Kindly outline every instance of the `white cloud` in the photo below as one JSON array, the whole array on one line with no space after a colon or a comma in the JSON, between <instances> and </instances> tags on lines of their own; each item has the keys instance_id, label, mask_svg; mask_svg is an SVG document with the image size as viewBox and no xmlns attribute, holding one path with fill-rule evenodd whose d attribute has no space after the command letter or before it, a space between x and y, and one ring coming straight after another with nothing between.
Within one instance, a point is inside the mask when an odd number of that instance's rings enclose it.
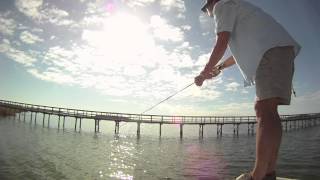
<instances>
[{"instance_id":1,"label":"white cloud","mask_svg":"<svg viewBox=\"0 0 320 180\"><path fill-rule=\"evenodd\" d=\"M240 84L236 82L233 82L225 85L227 91L234 91L232 92L238 91L238 86L239 88Z\"/></svg>"},{"instance_id":2,"label":"white cloud","mask_svg":"<svg viewBox=\"0 0 320 180\"><path fill-rule=\"evenodd\" d=\"M48 4L44 4L42 0L18 0L14 3L19 11L37 22L38 23L50 23L58 26L75 25L75 23L73 20L69 19L69 13L65 11L54 6L48 6Z\"/></svg>"},{"instance_id":3,"label":"white cloud","mask_svg":"<svg viewBox=\"0 0 320 180\"><path fill-rule=\"evenodd\" d=\"M59 9L55 7L47 7L41 11L41 20L45 22L47 22L46 21L58 26L67 26L75 23L74 22L74 21L70 19L68 19L69 13L63 10Z\"/></svg>"},{"instance_id":4,"label":"white cloud","mask_svg":"<svg viewBox=\"0 0 320 180\"><path fill-rule=\"evenodd\" d=\"M144 7L149 5L155 2L155 0L129 0L131 1L127 1L125 2L129 5L127 6L134 7Z\"/></svg>"},{"instance_id":5,"label":"white cloud","mask_svg":"<svg viewBox=\"0 0 320 180\"><path fill-rule=\"evenodd\" d=\"M93 27L97 27L95 26L99 27L103 26L103 25L105 18L98 15L91 15L89 16L85 16L82 21L81 23L83 27L91 27L89 28Z\"/></svg>"},{"instance_id":6,"label":"white cloud","mask_svg":"<svg viewBox=\"0 0 320 180\"><path fill-rule=\"evenodd\" d=\"M198 100L204 101L208 101L217 99L217 98L221 97L222 93L221 92L214 89L213 87L209 89L207 88L201 88L194 86L191 89L191 93L192 97L194 97L198 98ZM202 86L205 87L206 87L206 85ZM185 95L188 96L188 94Z\"/></svg>"},{"instance_id":7,"label":"white cloud","mask_svg":"<svg viewBox=\"0 0 320 180\"><path fill-rule=\"evenodd\" d=\"M43 4L43 0L16 0L15 2L16 6L20 12L24 13L25 15L34 19L38 19L42 16L41 15L39 11Z\"/></svg>"},{"instance_id":8,"label":"white cloud","mask_svg":"<svg viewBox=\"0 0 320 180\"><path fill-rule=\"evenodd\" d=\"M39 70L34 68L30 68L29 70L28 68L28 72L38 78L44 80L54 82L60 84L66 84L71 85L75 83L74 80L74 78L68 74L64 73L63 72L62 70L54 68L51 68L46 71L42 72L39 72Z\"/></svg>"},{"instance_id":9,"label":"white cloud","mask_svg":"<svg viewBox=\"0 0 320 180\"><path fill-rule=\"evenodd\" d=\"M190 31L192 27L189 25L184 25L183 24L182 29L186 31Z\"/></svg>"},{"instance_id":10,"label":"white cloud","mask_svg":"<svg viewBox=\"0 0 320 180\"><path fill-rule=\"evenodd\" d=\"M124 70L123 71L126 76L131 76L129 77L138 76L144 75L146 74L146 70L142 67L138 65L131 65L133 66L128 66L124 67Z\"/></svg>"},{"instance_id":11,"label":"white cloud","mask_svg":"<svg viewBox=\"0 0 320 180\"><path fill-rule=\"evenodd\" d=\"M205 63L208 63L211 53L206 53L208 54L203 54L199 56L197 61L195 63L196 66L200 66L203 67L207 64Z\"/></svg>"},{"instance_id":12,"label":"white cloud","mask_svg":"<svg viewBox=\"0 0 320 180\"><path fill-rule=\"evenodd\" d=\"M42 41L44 40L39 37L27 31L23 31L20 35L20 40L25 43L29 44L33 44L39 42L44 42Z\"/></svg>"},{"instance_id":13,"label":"white cloud","mask_svg":"<svg viewBox=\"0 0 320 180\"><path fill-rule=\"evenodd\" d=\"M150 25L152 29L153 35L156 38L160 40L177 42L182 41L184 38L184 34L180 27L178 27L168 24L168 22L163 18L158 15L152 15L150 19Z\"/></svg>"},{"instance_id":14,"label":"white cloud","mask_svg":"<svg viewBox=\"0 0 320 180\"><path fill-rule=\"evenodd\" d=\"M160 3L161 6L166 10L177 9L178 11L178 12L182 13L186 11L185 5L183 0L161 0Z\"/></svg>"},{"instance_id":15,"label":"white cloud","mask_svg":"<svg viewBox=\"0 0 320 180\"><path fill-rule=\"evenodd\" d=\"M174 67L169 66L163 66L159 67L159 68L155 70L150 73L150 78L155 80L156 81L170 81L168 82L172 81L172 78L176 77L176 74L174 69L172 68Z\"/></svg>"},{"instance_id":16,"label":"white cloud","mask_svg":"<svg viewBox=\"0 0 320 180\"><path fill-rule=\"evenodd\" d=\"M192 47L189 42L184 41L184 31L188 31L191 27L187 25L179 27L171 24L165 19L159 16L155 15L150 18L150 24L146 24L137 17L127 14L116 13L111 16L97 16L93 15L83 21L82 24L85 28L80 36L85 43L81 45L77 44L68 47L58 46L50 47L47 51L40 54L36 54L31 51L24 51L11 47L16 44L12 44L6 39L0 46L0 52L5 54L10 58L25 65L29 73L42 80L62 84L73 85L85 88L90 88L95 89L104 94L115 96L126 96L135 97L152 100L159 100L188 83L193 82L194 73L182 74L184 68L193 68L194 63L191 57L191 53ZM40 1L20 1L15 2L18 9L37 23L50 23L54 25L66 25L72 23L67 21L70 18L67 12L45 4ZM179 100L186 98L190 100L201 101L209 99L216 99L222 94L215 90L191 88L189 92L187 91L177 98ZM20 35L21 42L31 44L44 41L41 36L36 36L45 32L40 29L32 29L21 26L22 33ZM172 49L165 49L163 43L172 43ZM149 4L155 1L140 1L141 3ZM49 35L51 40L57 39L55 35Z\"/></svg>"},{"instance_id":17,"label":"white cloud","mask_svg":"<svg viewBox=\"0 0 320 180\"><path fill-rule=\"evenodd\" d=\"M27 52L25 51L20 50L13 47L9 40L5 39L3 39L0 45L0 53L2 53L10 59L14 60L15 61L28 67L31 66L35 65L34 64L37 60L35 56L36 52L32 51Z\"/></svg>"},{"instance_id":18,"label":"white cloud","mask_svg":"<svg viewBox=\"0 0 320 180\"><path fill-rule=\"evenodd\" d=\"M255 115L254 108L254 103L252 102L243 102L245 103L233 102L235 103L230 103L222 105L219 106L216 110L217 113L215 114L226 115Z\"/></svg>"},{"instance_id":19,"label":"white cloud","mask_svg":"<svg viewBox=\"0 0 320 180\"><path fill-rule=\"evenodd\" d=\"M3 35L8 35L12 36L14 33L16 28L16 24L15 20L7 17L7 15L0 14L0 33L5 34Z\"/></svg>"},{"instance_id":20,"label":"white cloud","mask_svg":"<svg viewBox=\"0 0 320 180\"><path fill-rule=\"evenodd\" d=\"M192 104L186 105L188 104L176 104L171 102L167 102L160 105L147 113L161 114L163 114L164 111L166 113L164 114L178 115L176 116L181 115L185 116L192 115L192 116L197 115L201 116L202 115L208 115L212 113L213 112L207 112L209 111L205 109L200 107L195 106Z\"/></svg>"}]
</instances>

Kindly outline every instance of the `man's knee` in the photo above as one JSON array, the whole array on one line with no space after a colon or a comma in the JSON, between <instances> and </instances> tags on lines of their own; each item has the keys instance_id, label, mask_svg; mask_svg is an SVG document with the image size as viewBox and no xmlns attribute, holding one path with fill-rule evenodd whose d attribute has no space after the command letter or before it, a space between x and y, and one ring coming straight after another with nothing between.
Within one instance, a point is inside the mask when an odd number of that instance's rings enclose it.
<instances>
[{"instance_id":1,"label":"man's knee","mask_svg":"<svg viewBox=\"0 0 320 180\"><path fill-rule=\"evenodd\" d=\"M277 107L279 103L279 99L277 98L269 98L271 99L259 100L261 101L256 101L255 105L254 109L255 107L256 116L258 117L262 117L268 114L278 113L277 112Z\"/></svg>"}]
</instances>

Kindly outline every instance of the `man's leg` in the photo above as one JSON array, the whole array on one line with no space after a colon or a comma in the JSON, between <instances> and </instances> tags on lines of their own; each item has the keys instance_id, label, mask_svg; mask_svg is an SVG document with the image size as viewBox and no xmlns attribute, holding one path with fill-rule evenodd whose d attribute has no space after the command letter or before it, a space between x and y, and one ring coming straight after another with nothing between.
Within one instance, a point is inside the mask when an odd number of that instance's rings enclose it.
<instances>
[{"instance_id":1,"label":"man's leg","mask_svg":"<svg viewBox=\"0 0 320 180\"><path fill-rule=\"evenodd\" d=\"M255 167L253 171L252 170L252 175L254 180L262 180L264 176L268 173L275 171L276 162L277 160L277 156L281 141L282 131L281 123L279 115L277 109L279 102L279 98L264 99L266 100L257 101L255 107L256 114L258 125L257 123L256 146L256 158Z\"/></svg>"}]
</instances>

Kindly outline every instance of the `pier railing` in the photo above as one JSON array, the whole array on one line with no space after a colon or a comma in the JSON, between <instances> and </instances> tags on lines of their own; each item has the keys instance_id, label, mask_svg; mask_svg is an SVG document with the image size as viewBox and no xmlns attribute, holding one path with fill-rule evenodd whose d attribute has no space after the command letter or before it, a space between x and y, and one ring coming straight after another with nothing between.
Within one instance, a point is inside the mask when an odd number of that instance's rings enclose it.
<instances>
[{"instance_id":1,"label":"pier railing","mask_svg":"<svg viewBox=\"0 0 320 180\"><path fill-rule=\"evenodd\" d=\"M0 106L14 109L18 109L24 111L36 112L54 115L81 118L101 120L119 121L126 122L156 123L175 124L232 124L239 123L243 124L248 123L256 123L256 116L187 116L157 115L123 113L108 112L85 110L68 108L39 105L24 103L10 101L4 100L0 100ZM310 114L301 114L285 115L281 115L282 121L286 121L305 120L312 118L320 118L320 113L314 113Z\"/></svg>"},{"instance_id":2,"label":"pier railing","mask_svg":"<svg viewBox=\"0 0 320 180\"><path fill-rule=\"evenodd\" d=\"M37 115L38 113L42 114L42 126L50 127L50 116L54 115L58 117L58 129L60 129L60 122L62 119L62 128L65 129L65 123L66 117L70 117L75 118L74 131L81 130L82 119L91 119L95 121L94 130L96 132L100 132L100 121L111 121L115 122L115 134L118 134L120 130L120 122L125 123L133 122L137 124L137 136L140 137L140 125L143 123L151 123L159 125L159 135L161 136L163 124L179 124L180 128L180 136L182 139L183 133L183 125L199 125L199 135L202 139L204 130L204 126L209 124L217 126L217 135L221 136L224 124L225 125L233 126L233 133L238 136L239 130L239 126L246 123L248 130L248 134L254 134L254 127L256 123L256 116L176 116L164 115L138 114L122 113L110 112L94 111L77 109L58 107L39 105L16 102L4 100L0 100L0 107L6 108L10 110L14 116L18 115L18 119L21 120L21 115L22 113L24 122L26 118L26 112L30 112L30 123L34 122L35 126L37 123ZM281 115L282 126L286 131L289 129L296 129L314 126L320 124L320 113L313 113L309 114ZM79 125L77 124L79 119Z\"/></svg>"}]
</instances>

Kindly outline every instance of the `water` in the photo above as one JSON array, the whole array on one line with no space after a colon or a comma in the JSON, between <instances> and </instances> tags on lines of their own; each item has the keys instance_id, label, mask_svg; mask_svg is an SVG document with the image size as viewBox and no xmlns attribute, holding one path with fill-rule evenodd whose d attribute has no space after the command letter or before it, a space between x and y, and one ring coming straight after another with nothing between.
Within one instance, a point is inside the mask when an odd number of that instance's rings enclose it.
<instances>
[{"instance_id":1,"label":"water","mask_svg":"<svg viewBox=\"0 0 320 180\"><path fill-rule=\"evenodd\" d=\"M42 128L42 120L38 120L37 125L10 119L1 118L0 123L0 179L80 179L122 179L155 180L161 179L188 180L198 179L211 180L230 179L252 168L254 161L255 137L242 132L239 137L235 137L226 130L223 137L217 138L213 127L205 127L205 138L201 140L198 137L198 126L185 127L184 138L180 141L178 128L172 125L162 126L163 137L159 138L157 125L142 125L141 139L137 139L135 135L136 125L126 125L121 127L119 136L113 136L114 123L105 123L102 127L102 133L96 135L92 132L94 122L89 120L83 122L83 129L81 133L73 131L73 121L69 120L66 124L67 130L59 130L55 127L57 123L52 120L49 128ZM280 154L278 175L296 178L303 180L315 180L320 179L320 126L284 133L283 141Z\"/></svg>"}]
</instances>

